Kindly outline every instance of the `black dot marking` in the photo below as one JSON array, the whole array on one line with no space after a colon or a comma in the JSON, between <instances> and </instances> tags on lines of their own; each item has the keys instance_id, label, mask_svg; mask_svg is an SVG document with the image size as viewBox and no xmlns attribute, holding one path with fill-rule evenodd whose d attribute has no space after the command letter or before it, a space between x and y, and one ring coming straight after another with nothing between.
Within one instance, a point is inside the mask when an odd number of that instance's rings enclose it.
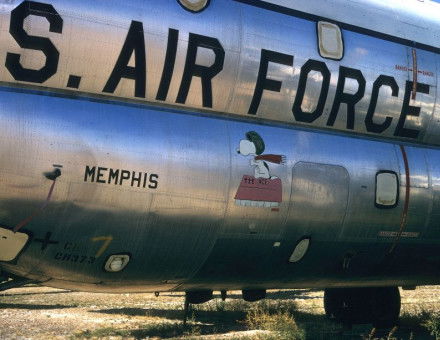
<instances>
[{"instance_id":1,"label":"black dot marking","mask_svg":"<svg viewBox=\"0 0 440 340\"><path fill-rule=\"evenodd\" d=\"M68 80L67 87L69 88L73 88L78 89L80 84L81 78L81 77L73 75L70 75Z\"/></svg>"}]
</instances>

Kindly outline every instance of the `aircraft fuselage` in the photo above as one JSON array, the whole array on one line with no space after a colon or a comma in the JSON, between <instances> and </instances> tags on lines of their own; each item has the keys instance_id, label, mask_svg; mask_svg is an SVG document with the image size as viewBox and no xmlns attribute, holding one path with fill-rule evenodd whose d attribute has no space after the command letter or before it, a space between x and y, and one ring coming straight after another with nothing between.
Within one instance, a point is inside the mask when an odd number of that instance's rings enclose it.
<instances>
[{"instance_id":1,"label":"aircraft fuselage","mask_svg":"<svg viewBox=\"0 0 440 340\"><path fill-rule=\"evenodd\" d=\"M429 29L422 25L402 35L408 25L396 19L410 14L402 8L387 24L376 29L368 20L355 25L356 18L326 18L311 0L311 13L287 7L284 3L212 0L207 9L195 14L183 10L175 0L162 2L134 1L126 5L84 1L0 2L1 48L5 53L0 68L0 158L0 223L4 239L17 237L17 255L0 263L4 271L55 287L112 292L174 290L392 286L440 283L440 224L440 144L438 72L440 47L422 33ZM337 60L321 56L317 39L317 22L338 23L343 37L343 56ZM440 21L427 18L432 34L439 34ZM364 1L367 14L380 10L371 1ZM128 261L121 270L113 270L120 262Z\"/></svg>"}]
</instances>

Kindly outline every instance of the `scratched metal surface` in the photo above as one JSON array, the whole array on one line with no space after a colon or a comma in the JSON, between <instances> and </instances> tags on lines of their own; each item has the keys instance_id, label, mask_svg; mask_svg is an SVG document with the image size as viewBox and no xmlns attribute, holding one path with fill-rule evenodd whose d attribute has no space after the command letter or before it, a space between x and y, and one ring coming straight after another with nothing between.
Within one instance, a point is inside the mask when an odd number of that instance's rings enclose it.
<instances>
[{"instance_id":1,"label":"scratched metal surface","mask_svg":"<svg viewBox=\"0 0 440 340\"><path fill-rule=\"evenodd\" d=\"M47 209L21 229L31 235L31 242L14 263L1 263L2 269L21 275L39 279L53 286L98 291L146 291L208 287L291 287L345 285L439 283L437 250L440 239L437 222L427 225L424 220L439 217L438 192L438 150L422 148L407 148L411 174L411 190L408 231L418 233L417 237L402 237L392 265L385 275L379 265L395 238L378 236L381 231L398 232L405 194L405 171L400 150L392 144L246 122L148 107L52 96L3 88L0 92L1 109L0 164L0 224L12 227L44 203L51 182L42 175L58 164L64 166ZM255 168L251 163L253 158L236 152L248 131L256 131L265 142L264 154L285 155L285 164L268 163L272 181L280 181L281 202L276 208L239 205L235 200L243 176L253 176ZM393 170L399 175L401 198L396 208L384 210L374 207L375 175L379 170ZM142 187L128 180L114 184L108 176L110 168L158 175L156 188ZM107 273L103 269L107 256L119 253L130 253L132 260L121 273ZM306 257L297 264L287 263L297 241L304 236L312 236L312 245ZM85 177L85 166L103 168L101 177ZM352 255L353 268L342 272L340 264L348 253ZM427 197L435 197L431 208ZM42 243L48 233L50 242ZM102 249L105 240L111 241Z\"/></svg>"},{"instance_id":2,"label":"scratched metal surface","mask_svg":"<svg viewBox=\"0 0 440 340\"><path fill-rule=\"evenodd\" d=\"M109 1L70 1L55 0L49 2L64 20L62 33L49 32L48 21L41 16L31 15L24 21L24 29L31 35L48 37L59 52L59 60L56 73L41 84L28 81L17 81L3 63L0 63L0 81L26 87L39 85L43 90L57 89L61 91L86 93L90 95L109 96L122 100L137 100L154 104L227 113L252 118L248 113L256 86L262 48L293 56L293 67L269 62L267 78L282 82L280 92L264 90L255 118L273 120L295 125L340 131L350 134L361 134L381 139L386 138L440 146L438 71L440 67L439 55L416 47L418 72L417 82L429 85L429 94L420 93L408 105L421 108L419 116L407 116L403 127L420 131L415 139L395 130L402 111L406 81L412 81L412 47L343 29L345 52L341 62L320 58L317 47L316 22L230 0L213 0L207 9L197 14L186 11L174 0L154 1L133 0L129 2ZM323 6L321 1L267 1L278 5L321 16L404 39L439 48L439 5L430 1L421 2L417 1L384 3L376 0L350 1L334 0ZM225 53L223 68L212 80L212 105L202 105L202 86L199 77L193 77L185 103L176 103L181 86L191 33L217 39ZM299 122L291 112L297 91L301 68L309 58L324 62L331 73L330 87L322 115L312 123ZM112 93L103 91L117 60L132 21L142 22L146 53L146 85L145 96L135 97L135 80L122 78ZM340 65L360 70L366 81L365 93L355 107L354 129L347 127L347 104L341 104L334 126L327 124L335 96ZM47 59L41 51L20 48L9 32L11 12L22 1L2 0L0 4L0 44L2 51L19 54L22 67L39 70ZM379 75L393 76L399 88L398 97L392 97L390 87L382 86L373 122L381 125L387 117L393 118L390 125L383 133L367 132L365 120L371 99L373 84ZM179 30L176 59L166 100L156 100L165 62L169 29ZM305 112L312 112L316 106L323 79L318 72L311 72L301 107ZM213 49L200 47L197 52L196 64L208 67L216 61ZM352 95L358 88L358 81L347 79L344 91ZM81 76L78 90L66 87L70 75Z\"/></svg>"}]
</instances>

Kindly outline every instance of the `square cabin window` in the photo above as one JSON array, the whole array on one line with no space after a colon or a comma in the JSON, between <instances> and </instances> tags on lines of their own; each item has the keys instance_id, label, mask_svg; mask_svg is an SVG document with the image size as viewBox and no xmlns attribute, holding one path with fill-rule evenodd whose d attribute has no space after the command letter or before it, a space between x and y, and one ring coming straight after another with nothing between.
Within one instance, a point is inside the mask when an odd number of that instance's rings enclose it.
<instances>
[{"instance_id":1,"label":"square cabin window","mask_svg":"<svg viewBox=\"0 0 440 340\"><path fill-rule=\"evenodd\" d=\"M338 25L328 22L320 21L317 23L318 43L318 47L320 56L324 58L336 60L342 60L344 53L344 44L341 31Z\"/></svg>"},{"instance_id":2,"label":"square cabin window","mask_svg":"<svg viewBox=\"0 0 440 340\"><path fill-rule=\"evenodd\" d=\"M381 208L393 208L397 206L398 200L398 177L396 173L391 171L379 171L376 176L376 192L375 203L376 207Z\"/></svg>"}]
</instances>

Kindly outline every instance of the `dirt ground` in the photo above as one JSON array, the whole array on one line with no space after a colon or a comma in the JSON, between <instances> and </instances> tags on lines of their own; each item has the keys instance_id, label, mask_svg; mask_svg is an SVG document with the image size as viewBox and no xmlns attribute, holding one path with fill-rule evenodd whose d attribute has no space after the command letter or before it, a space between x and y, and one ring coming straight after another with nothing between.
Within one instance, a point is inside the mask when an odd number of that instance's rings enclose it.
<instances>
[{"instance_id":1,"label":"dirt ground","mask_svg":"<svg viewBox=\"0 0 440 340\"><path fill-rule=\"evenodd\" d=\"M292 311L295 321L303 331L307 339L367 339L372 329L371 325L358 325L350 329L326 320L323 308L323 291L313 290L270 291L266 300L256 303L246 303L241 298L240 292L230 292L226 301L222 302L218 294L213 301L193 307L188 323L184 326L182 322L184 293L161 293L158 298L151 294L97 294L68 291L31 285L23 288L8 290L0 294L0 339L84 339L88 338L129 339L274 339L278 337L265 337L270 331L259 329L252 329L246 321L250 311L259 306L271 306L274 310L284 308ZM405 340L426 339L434 339L421 324L432 314L440 312L440 287L420 287L413 291L401 291L402 300L401 325L392 338ZM370 339L387 339L388 330L371 337Z\"/></svg>"}]
</instances>

